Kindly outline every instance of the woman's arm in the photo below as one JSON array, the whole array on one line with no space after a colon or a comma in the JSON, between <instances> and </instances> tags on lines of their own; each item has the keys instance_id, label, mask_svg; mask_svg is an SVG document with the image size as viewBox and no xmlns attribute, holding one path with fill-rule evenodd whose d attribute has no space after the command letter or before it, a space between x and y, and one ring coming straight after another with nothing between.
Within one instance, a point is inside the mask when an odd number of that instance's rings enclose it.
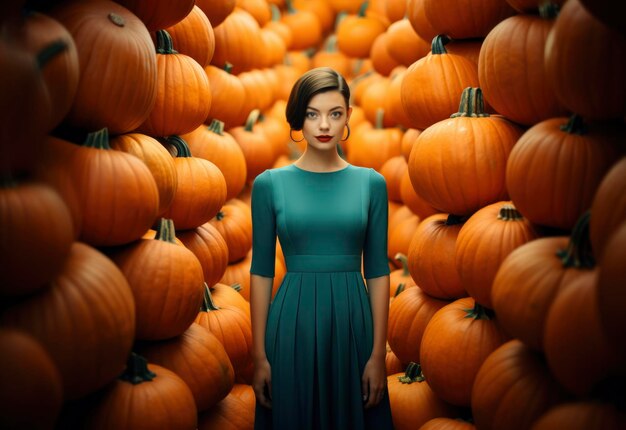
<instances>
[{"instance_id":1,"label":"woman's arm","mask_svg":"<svg viewBox=\"0 0 626 430\"><path fill-rule=\"evenodd\" d=\"M372 313L373 325L373 347L371 355L366 365L362 380L362 391L366 409L379 403L383 397L386 387L387 381L385 365L386 347L388 313L389 307L389 275L384 275L379 277L368 279L367 284Z\"/></svg>"},{"instance_id":2,"label":"woman's arm","mask_svg":"<svg viewBox=\"0 0 626 430\"><path fill-rule=\"evenodd\" d=\"M250 276L250 307L252 327L253 347L252 353L254 365L253 387L255 392L256 397L263 406L271 408L271 369L266 355L265 346L265 335L267 318L273 285L273 278L252 274Z\"/></svg>"}]
</instances>

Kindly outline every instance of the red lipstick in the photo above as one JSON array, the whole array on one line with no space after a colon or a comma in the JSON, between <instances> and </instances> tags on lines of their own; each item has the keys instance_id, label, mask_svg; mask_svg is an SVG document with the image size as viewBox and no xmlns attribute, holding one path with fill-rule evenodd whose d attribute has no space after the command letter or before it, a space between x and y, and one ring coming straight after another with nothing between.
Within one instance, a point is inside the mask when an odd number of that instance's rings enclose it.
<instances>
[{"instance_id":1,"label":"red lipstick","mask_svg":"<svg viewBox=\"0 0 626 430\"><path fill-rule=\"evenodd\" d=\"M319 135L321 136L316 136L316 139L321 142L327 142L331 140L332 138L332 136L324 135Z\"/></svg>"}]
</instances>

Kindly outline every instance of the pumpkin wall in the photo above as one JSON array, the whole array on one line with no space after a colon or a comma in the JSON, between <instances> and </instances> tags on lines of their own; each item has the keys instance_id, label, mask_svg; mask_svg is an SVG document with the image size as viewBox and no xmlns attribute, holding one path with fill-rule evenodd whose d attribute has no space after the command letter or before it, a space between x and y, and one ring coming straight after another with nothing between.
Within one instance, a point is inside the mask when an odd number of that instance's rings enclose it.
<instances>
[{"instance_id":1,"label":"pumpkin wall","mask_svg":"<svg viewBox=\"0 0 626 430\"><path fill-rule=\"evenodd\" d=\"M0 428L115 428L252 429L254 421L249 273L252 255L251 184L262 171L294 163L307 147L286 123L285 104L294 81L311 67L330 66L345 76L352 90L351 136L337 148L349 163L378 170L388 186L390 293L386 367L394 426L398 429L463 429L626 428L626 351L621 340L626 302L626 41L624 8L609 1L449 0L189 0L173 2L165 0L10 0L0 19L0 238L0 329L2 345ZM278 241L274 295L287 270ZM157 413L150 404L168 405Z\"/></svg>"}]
</instances>

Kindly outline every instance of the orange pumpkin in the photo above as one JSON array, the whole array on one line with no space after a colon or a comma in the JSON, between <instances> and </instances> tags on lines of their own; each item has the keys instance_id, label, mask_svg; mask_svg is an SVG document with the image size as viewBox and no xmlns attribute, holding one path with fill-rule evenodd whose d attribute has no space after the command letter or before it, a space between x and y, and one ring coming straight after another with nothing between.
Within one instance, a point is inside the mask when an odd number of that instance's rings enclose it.
<instances>
[{"instance_id":1,"label":"orange pumpkin","mask_svg":"<svg viewBox=\"0 0 626 430\"><path fill-rule=\"evenodd\" d=\"M214 28L220 25L233 11L236 5L236 0L196 0L195 4L204 12Z\"/></svg>"},{"instance_id":2,"label":"orange pumpkin","mask_svg":"<svg viewBox=\"0 0 626 430\"><path fill-rule=\"evenodd\" d=\"M618 367L618 360L612 345L606 336L600 320L597 289L598 269L591 271L591 276L581 277L571 281L561 293L557 295L549 309L546 319L544 331L543 347L548 365L556 380L570 392L581 397L595 392L609 378L617 373L623 373Z\"/></svg>"},{"instance_id":3,"label":"orange pumpkin","mask_svg":"<svg viewBox=\"0 0 626 430\"><path fill-rule=\"evenodd\" d=\"M567 399L568 395L553 377L545 362L543 355L531 349L516 338L502 345L488 356L478 371L473 387L471 400L472 416L478 428L488 430L504 429L517 430L527 430L545 412L553 406Z\"/></svg>"},{"instance_id":4,"label":"orange pumpkin","mask_svg":"<svg viewBox=\"0 0 626 430\"><path fill-rule=\"evenodd\" d=\"M246 93L243 84L237 76L232 73L232 64L226 63L225 65L217 66L210 65L204 68L210 82L211 96L211 107L206 122L209 123L213 120L218 120L224 123L224 127L227 129L243 125L249 112L244 112L240 103L234 103L233 100L244 100Z\"/></svg>"},{"instance_id":5,"label":"orange pumpkin","mask_svg":"<svg viewBox=\"0 0 626 430\"><path fill-rule=\"evenodd\" d=\"M566 236L548 237L533 240L513 250L502 262L493 282L491 296L493 307L504 330L513 337L518 338L533 349L542 350L544 346L544 331L547 315L556 297L568 288L576 278L588 278L594 276L592 269L595 263L590 248L588 233L588 214L578 222L570 238Z\"/></svg>"},{"instance_id":6,"label":"orange pumpkin","mask_svg":"<svg viewBox=\"0 0 626 430\"><path fill-rule=\"evenodd\" d=\"M413 186L418 195L439 211L459 215L470 215L484 206L507 198L505 179L508 156L522 133L520 127L500 116L491 116L484 112L481 88L466 88L463 92L458 112L449 119L438 122L421 133L412 148L409 160L409 172Z\"/></svg>"},{"instance_id":7,"label":"orange pumpkin","mask_svg":"<svg viewBox=\"0 0 626 430\"><path fill-rule=\"evenodd\" d=\"M601 264L604 257L606 244L610 241L613 235L626 218L626 157L622 157L619 161L614 164L609 171L603 178L593 198L591 209L592 215L590 221L590 236L595 258Z\"/></svg>"},{"instance_id":8,"label":"orange pumpkin","mask_svg":"<svg viewBox=\"0 0 626 430\"><path fill-rule=\"evenodd\" d=\"M186 141L191 152L196 157L202 158L211 162L217 166L224 176L227 190L226 196L226 200L236 197L242 190L245 184L246 176L246 164L244 155L242 150L230 133L224 131L224 123L218 120L213 120L209 126L202 125L190 133L180 136Z\"/></svg>"},{"instance_id":9,"label":"orange pumpkin","mask_svg":"<svg viewBox=\"0 0 626 430\"><path fill-rule=\"evenodd\" d=\"M61 271L75 238L71 215L67 206L58 193L47 184L32 182L19 183L6 178L0 181L0 237L0 258L3 262L3 268L0 272L0 294L5 295L26 295L44 287Z\"/></svg>"},{"instance_id":10,"label":"orange pumpkin","mask_svg":"<svg viewBox=\"0 0 626 430\"><path fill-rule=\"evenodd\" d=\"M224 399L215 406L199 415L198 430L211 430L215 429L226 430L253 430L254 426L254 408L250 407L248 403L237 397L231 393Z\"/></svg>"},{"instance_id":11,"label":"orange pumpkin","mask_svg":"<svg viewBox=\"0 0 626 430\"><path fill-rule=\"evenodd\" d=\"M406 289L398 294L391 303L389 310L388 339L389 346L401 362L406 363L419 360L421 343L426 326L437 311L449 303L448 302L430 297L420 287Z\"/></svg>"},{"instance_id":12,"label":"orange pumpkin","mask_svg":"<svg viewBox=\"0 0 626 430\"><path fill-rule=\"evenodd\" d=\"M242 260L252 248L252 221L250 208L235 205L233 200L229 203L224 205L216 215L209 222L224 239L228 252L228 263L233 263Z\"/></svg>"},{"instance_id":13,"label":"orange pumpkin","mask_svg":"<svg viewBox=\"0 0 626 430\"><path fill-rule=\"evenodd\" d=\"M25 13L24 21L20 28L20 37L17 41L21 48L33 55L38 55L38 62L49 98L51 108L50 123L46 126L47 131L54 129L65 117L72 106L78 88L80 69L77 49L73 37L61 23L49 16L38 12ZM55 47L63 46L62 52L55 53Z\"/></svg>"},{"instance_id":14,"label":"orange pumpkin","mask_svg":"<svg viewBox=\"0 0 626 430\"><path fill-rule=\"evenodd\" d=\"M199 312L195 318L195 322L213 333L222 344L232 364L235 374L237 374L245 370L252 361L252 331L250 318L245 312L238 308L233 306L217 307L213 301L211 293L209 288L205 286L204 291L204 300Z\"/></svg>"},{"instance_id":15,"label":"orange pumpkin","mask_svg":"<svg viewBox=\"0 0 626 430\"><path fill-rule=\"evenodd\" d=\"M3 328L0 332L0 347L3 352L0 356L0 376L3 382L0 388L0 397L3 401L0 405L0 426L7 429L32 428L54 428L61 409L63 392L61 378L57 369L46 350L37 341L27 334L20 331ZM32 413L33 409L37 409L37 413Z\"/></svg>"},{"instance_id":16,"label":"orange pumpkin","mask_svg":"<svg viewBox=\"0 0 626 430\"><path fill-rule=\"evenodd\" d=\"M198 258L188 249L175 243L174 225L172 220L161 218L155 239L142 239L129 246L112 252L111 257L127 278L135 297L136 319L136 338L142 340L158 340L171 338L182 334L193 321L202 302L203 270ZM155 274L147 278L146 273Z\"/></svg>"},{"instance_id":17,"label":"orange pumpkin","mask_svg":"<svg viewBox=\"0 0 626 430\"><path fill-rule=\"evenodd\" d=\"M75 145L60 139L49 137L46 142L47 149L51 157L49 162L53 169L64 169L71 180L82 217L80 240L96 246L111 246L129 243L141 237L150 227L156 218L159 206L159 193L154 177L145 163L133 155L110 149L108 130L104 129L88 134L82 145Z\"/></svg>"},{"instance_id":18,"label":"orange pumpkin","mask_svg":"<svg viewBox=\"0 0 626 430\"><path fill-rule=\"evenodd\" d=\"M259 110L253 110L249 115L245 125L230 129L229 132L235 139L243 151L246 162L246 169L247 173L246 180L247 183L252 183L258 174L271 167L275 159L275 155L272 146L268 143L267 138L263 133L255 129L255 125L258 119L260 112Z\"/></svg>"},{"instance_id":19,"label":"orange pumpkin","mask_svg":"<svg viewBox=\"0 0 626 430\"><path fill-rule=\"evenodd\" d=\"M174 161L166 149L156 140L149 136L136 133L131 133L117 136L111 139L110 144L111 148L131 154L139 158L146 164L155 180L159 195L159 207L156 215L164 213L169 207L174 197L178 183Z\"/></svg>"},{"instance_id":20,"label":"orange pumpkin","mask_svg":"<svg viewBox=\"0 0 626 430\"><path fill-rule=\"evenodd\" d=\"M291 50L303 50L318 46L322 39L322 26L320 20L316 14L308 10L295 8L291 0L286 0L287 11L282 15L281 20L291 29L292 35L292 43L290 47ZM301 30L306 28L306 32Z\"/></svg>"},{"instance_id":21,"label":"orange pumpkin","mask_svg":"<svg viewBox=\"0 0 626 430\"><path fill-rule=\"evenodd\" d=\"M163 216L172 219L179 230L193 229L205 223L215 216L226 200L226 184L224 176L216 165L207 160L192 156L186 143L181 136L168 136L167 142L174 146L177 152L175 163L178 179L178 186L171 205Z\"/></svg>"},{"instance_id":22,"label":"orange pumpkin","mask_svg":"<svg viewBox=\"0 0 626 430\"><path fill-rule=\"evenodd\" d=\"M420 350L420 360L426 379L437 396L450 403L461 406L470 406L471 392L477 373L487 357L508 339L501 329L493 314L478 304L471 298L461 298L437 311L427 325L423 335Z\"/></svg>"},{"instance_id":23,"label":"orange pumpkin","mask_svg":"<svg viewBox=\"0 0 626 430\"><path fill-rule=\"evenodd\" d=\"M369 56L372 62L373 69L382 76L388 76L394 68L401 64L390 54L387 42L387 33L386 32L377 36L372 44Z\"/></svg>"},{"instance_id":24,"label":"orange pumpkin","mask_svg":"<svg viewBox=\"0 0 626 430\"><path fill-rule=\"evenodd\" d=\"M400 430L417 429L430 420L437 417L452 417L458 415L458 409L439 398L433 391L426 380L419 365L412 361L407 367L405 372L392 375L387 377L390 403L394 428Z\"/></svg>"},{"instance_id":25,"label":"orange pumpkin","mask_svg":"<svg viewBox=\"0 0 626 430\"><path fill-rule=\"evenodd\" d=\"M431 48L431 39L426 40L419 36L414 30L409 20L405 18L392 23L387 30L387 36L386 41L388 50L390 55L401 64L407 67L411 66L415 62L429 53Z\"/></svg>"},{"instance_id":26,"label":"orange pumpkin","mask_svg":"<svg viewBox=\"0 0 626 430\"><path fill-rule=\"evenodd\" d=\"M519 139L510 154L506 167L506 185L511 199L522 215L534 223L566 230L572 229L578 218L590 207L599 184L614 162L624 154L624 139L626 135L626 129L622 124L599 123L584 123L580 116L574 114L569 120L565 118L553 118L540 122L525 132Z\"/></svg>"},{"instance_id":27,"label":"orange pumpkin","mask_svg":"<svg viewBox=\"0 0 626 430\"><path fill-rule=\"evenodd\" d=\"M458 106L458 102L464 89L468 87L477 87L479 83L477 69L472 62L461 56L448 53L444 47L445 36L437 36L433 40L430 54L413 63L408 69L402 82L402 103L410 119L412 128L424 129L437 122L450 117L455 111Z\"/></svg>"},{"instance_id":28,"label":"orange pumpkin","mask_svg":"<svg viewBox=\"0 0 626 430\"><path fill-rule=\"evenodd\" d=\"M145 358L131 352L126 369L107 389L102 392L98 403L87 410L85 428L102 430L111 428L176 428L182 430L195 430L197 426L197 410L192 392L182 379L172 371L155 364L149 364ZM156 414L154 410L155 404L162 405Z\"/></svg>"},{"instance_id":29,"label":"orange pumpkin","mask_svg":"<svg viewBox=\"0 0 626 430\"><path fill-rule=\"evenodd\" d=\"M457 299L467 295L456 268L455 261L455 249L457 237L466 219L455 216L443 214L435 214L421 221L413 234L408 253L409 269L414 280L427 294L440 299Z\"/></svg>"},{"instance_id":30,"label":"orange pumpkin","mask_svg":"<svg viewBox=\"0 0 626 430\"><path fill-rule=\"evenodd\" d=\"M623 78L626 74L626 36L600 22L589 13L579 0L571 0L564 4L546 42L545 68L547 80L553 87L559 101L570 111L590 119L603 119L622 118L625 110L626 88Z\"/></svg>"},{"instance_id":31,"label":"orange pumpkin","mask_svg":"<svg viewBox=\"0 0 626 430\"><path fill-rule=\"evenodd\" d=\"M49 354L60 373L63 385L63 400L78 399L103 387L114 379L123 369L134 340L135 330L135 306L132 292L124 275L109 258L94 248L79 242L74 242L60 274L43 290L3 309L0 313L0 321L3 327L10 327L28 333L40 343Z\"/></svg>"},{"instance_id":32,"label":"orange pumpkin","mask_svg":"<svg viewBox=\"0 0 626 430\"><path fill-rule=\"evenodd\" d=\"M154 107L145 122L139 127L140 131L153 136L161 136L178 135L190 132L203 123L210 112L211 98L210 84L202 67L192 58L186 55L178 53L174 48L171 36L164 30L158 30L157 35L157 95Z\"/></svg>"},{"instance_id":33,"label":"orange pumpkin","mask_svg":"<svg viewBox=\"0 0 626 430\"><path fill-rule=\"evenodd\" d=\"M260 40L260 28L254 17L244 10L240 8L235 8L220 25L214 26L215 41L216 41L214 54L211 63L217 67L223 67L227 63L231 64L233 68L233 73L237 74L254 68L257 64L261 45ZM207 11L203 9L207 15L209 15Z\"/></svg>"},{"instance_id":34,"label":"orange pumpkin","mask_svg":"<svg viewBox=\"0 0 626 430\"><path fill-rule=\"evenodd\" d=\"M553 6L542 6L542 16L522 14L507 18L491 30L483 42L480 50L478 76L485 98L497 112L518 123L526 125L533 125L543 120L564 115L566 112L556 97L552 84L547 78L544 63L544 53L548 34L553 25L558 10ZM528 49L529 45L536 49Z\"/></svg>"},{"instance_id":35,"label":"orange pumpkin","mask_svg":"<svg viewBox=\"0 0 626 430\"><path fill-rule=\"evenodd\" d=\"M215 48L215 36L213 28L206 15L197 5L194 5L192 10L186 17L176 24L165 29L170 35L174 45L179 53L187 55L194 59L197 63L204 67L209 65L214 54Z\"/></svg>"},{"instance_id":36,"label":"orange pumpkin","mask_svg":"<svg viewBox=\"0 0 626 430\"><path fill-rule=\"evenodd\" d=\"M153 31L165 28L173 25L184 19L191 11L194 6L195 0L185 0L172 3L167 0L151 1L145 0L117 0L117 2L124 6L140 18L146 26L148 30Z\"/></svg>"},{"instance_id":37,"label":"orange pumpkin","mask_svg":"<svg viewBox=\"0 0 626 430\"><path fill-rule=\"evenodd\" d=\"M385 177L388 195L389 200L399 203L402 203L401 190L401 186L400 188L402 178L408 167L405 159L402 155L398 155L387 160L380 168L380 173Z\"/></svg>"},{"instance_id":38,"label":"orange pumpkin","mask_svg":"<svg viewBox=\"0 0 626 430\"><path fill-rule=\"evenodd\" d=\"M336 25L335 31L337 39L337 46L339 50L349 57L356 58L363 58L367 57L376 38L386 30L384 23L376 17L366 13L368 8L369 2L363 2L357 13L346 16Z\"/></svg>"},{"instance_id":39,"label":"orange pumpkin","mask_svg":"<svg viewBox=\"0 0 626 430\"><path fill-rule=\"evenodd\" d=\"M482 0L478 3L467 0L424 0L424 10L428 20L437 34L445 34L454 39L464 39L485 37L496 24L515 13L514 9L506 2L499 0Z\"/></svg>"},{"instance_id":40,"label":"orange pumpkin","mask_svg":"<svg viewBox=\"0 0 626 430\"><path fill-rule=\"evenodd\" d=\"M384 162L396 156L401 154L400 142L403 134L399 128L388 126L384 127L384 109L378 109L375 124L366 122L356 127L352 132L352 137L348 140L347 150L347 160L354 165L362 166L380 170Z\"/></svg>"},{"instance_id":41,"label":"orange pumpkin","mask_svg":"<svg viewBox=\"0 0 626 430\"><path fill-rule=\"evenodd\" d=\"M455 248L455 257L456 267L464 288L478 303L492 309L491 289L495 276L502 261L516 248L536 238L537 234L531 224L508 202L499 202L487 206L479 210L468 219L459 232Z\"/></svg>"},{"instance_id":42,"label":"orange pumpkin","mask_svg":"<svg viewBox=\"0 0 626 430\"><path fill-rule=\"evenodd\" d=\"M152 40L143 22L127 9L115 2L106 0L100 0L92 2L66 2L51 11L51 15L67 28L76 43L80 68L80 78L74 102L66 120L70 125L92 131L106 126L113 135L133 131L147 119L155 103L157 94L157 64Z\"/></svg>"},{"instance_id":43,"label":"orange pumpkin","mask_svg":"<svg viewBox=\"0 0 626 430\"><path fill-rule=\"evenodd\" d=\"M226 269L228 262L228 247L226 242L223 237L215 227L209 222L208 222L194 229L183 231L178 233L178 238L182 243L186 247L194 253L200 262L203 269L204 281L210 285L217 283L222 277Z\"/></svg>"},{"instance_id":44,"label":"orange pumpkin","mask_svg":"<svg viewBox=\"0 0 626 430\"><path fill-rule=\"evenodd\" d=\"M234 370L229 358L221 342L207 329L193 322L182 335L170 340L140 344L137 352L153 363L164 367L172 371L182 379L190 389L195 400L197 411L203 411L213 406L226 396L232 388L234 383Z\"/></svg>"},{"instance_id":45,"label":"orange pumpkin","mask_svg":"<svg viewBox=\"0 0 626 430\"><path fill-rule=\"evenodd\" d=\"M407 9L406 14L409 21L415 32L424 40L430 41L439 33L432 26L426 14L424 7L426 0L407 0Z\"/></svg>"}]
</instances>

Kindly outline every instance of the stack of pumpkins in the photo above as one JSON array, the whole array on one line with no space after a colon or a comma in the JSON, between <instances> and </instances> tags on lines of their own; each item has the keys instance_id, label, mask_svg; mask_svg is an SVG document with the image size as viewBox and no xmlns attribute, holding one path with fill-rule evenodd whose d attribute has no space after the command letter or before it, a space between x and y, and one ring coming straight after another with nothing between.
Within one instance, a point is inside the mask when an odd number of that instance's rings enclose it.
<instances>
[{"instance_id":1,"label":"stack of pumpkins","mask_svg":"<svg viewBox=\"0 0 626 430\"><path fill-rule=\"evenodd\" d=\"M1 428L109 428L250 429L254 421L249 300L251 249L250 184L263 170L289 164L303 152L304 142L291 141L283 110L292 85L303 72L317 66L332 66L349 80L353 95L352 136L339 148L349 163L375 168L385 176L390 196L389 257L392 273L387 365L394 423L397 429L478 429L624 428L624 350L618 339L624 326L626 263L618 251L626 246L625 57L624 13L606 1L563 0L541 5L539 0L368 0L146 0L38 1L10 0L0 22L1 110L0 271ZM284 259L277 243L275 291L285 273Z\"/></svg>"}]
</instances>

